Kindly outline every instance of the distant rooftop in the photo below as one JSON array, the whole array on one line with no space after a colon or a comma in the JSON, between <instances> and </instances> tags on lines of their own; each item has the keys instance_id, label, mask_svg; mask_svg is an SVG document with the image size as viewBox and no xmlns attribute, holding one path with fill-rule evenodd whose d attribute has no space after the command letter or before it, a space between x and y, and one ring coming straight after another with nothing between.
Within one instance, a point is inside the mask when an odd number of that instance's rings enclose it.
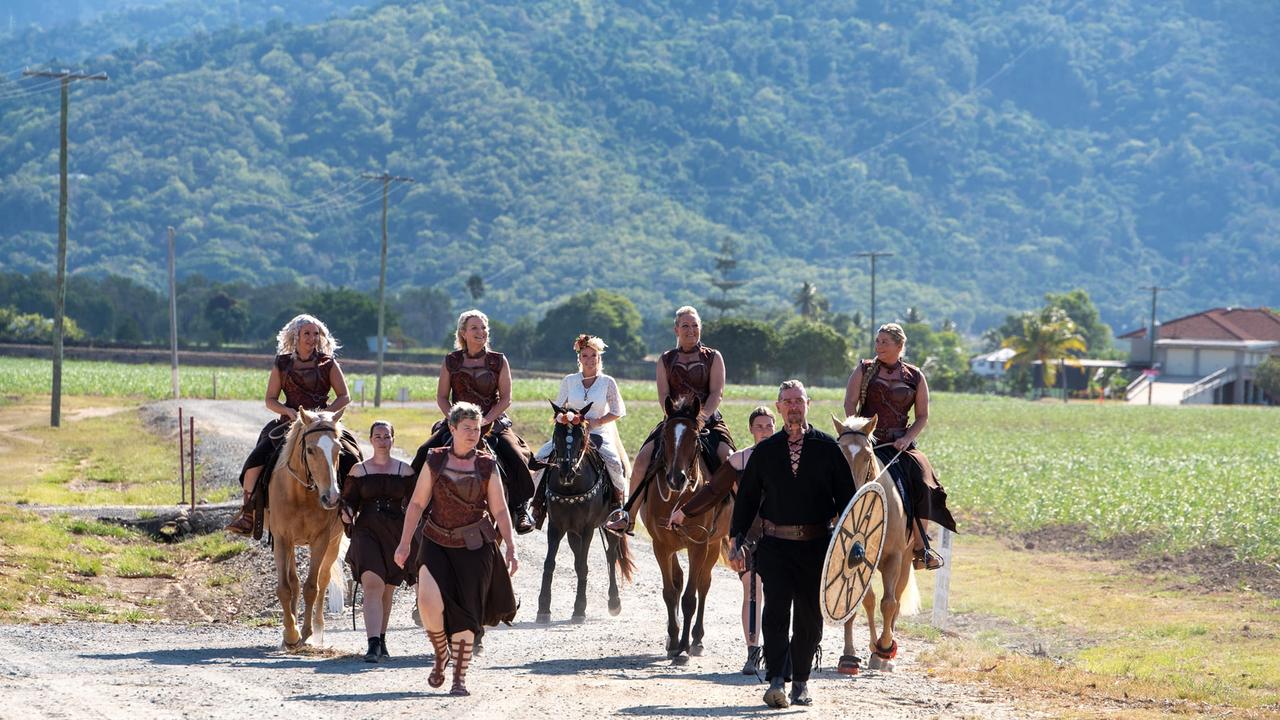
<instances>
[{"instance_id":1,"label":"distant rooftop","mask_svg":"<svg viewBox=\"0 0 1280 720\"><path fill-rule=\"evenodd\" d=\"M1213 309L1167 321L1159 324L1158 340L1267 341L1280 341L1280 314L1268 308L1228 308ZM1146 326L1120 336L1119 339L1140 339L1148 337Z\"/></svg>"}]
</instances>

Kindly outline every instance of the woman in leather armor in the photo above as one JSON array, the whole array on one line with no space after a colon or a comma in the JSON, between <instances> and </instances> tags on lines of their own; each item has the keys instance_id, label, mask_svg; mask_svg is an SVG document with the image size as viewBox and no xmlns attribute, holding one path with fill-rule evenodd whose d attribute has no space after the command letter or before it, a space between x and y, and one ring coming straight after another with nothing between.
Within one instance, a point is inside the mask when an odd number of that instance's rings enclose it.
<instances>
[{"instance_id":1,"label":"woman in leather armor","mask_svg":"<svg viewBox=\"0 0 1280 720\"><path fill-rule=\"evenodd\" d=\"M415 533L421 532L418 556L418 601L424 627L434 650L434 663L427 682L433 688L444 683L444 671L450 660L455 664L451 694L468 695L464 680L477 636L485 626L513 619L517 608L509 577L519 569L512 524L493 456L482 449L481 436L484 412L474 404L464 402L453 405L447 417L453 444L430 450L406 512L394 560L400 567L407 567ZM496 541L500 535L506 552L500 555Z\"/></svg>"},{"instance_id":2,"label":"woman in leather armor","mask_svg":"<svg viewBox=\"0 0 1280 720\"><path fill-rule=\"evenodd\" d=\"M926 379L920 368L901 361L906 341L905 331L895 322L879 327L875 341L875 359L861 361L850 377L844 399L845 414L877 418L875 436L884 446L877 446L876 454L905 496L903 500L908 516L908 532L912 538L916 569L934 570L943 566L943 558L929 547L925 530L927 521L933 521L955 532L955 522L946 506L946 495L927 457L914 444L929 420L929 393Z\"/></svg>"},{"instance_id":3,"label":"woman in leather armor","mask_svg":"<svg viewBox=\"0 0 1280 720\"><path fill-rule=\"evenodd\" d=\"M278 416L263 427L255 447L245 462L240 477L243 490L243 504L240 515L225 529L233 533L247 535L253 531L253 519L250 500L265 464L283 441L288 426L296 418L298 409L331 411L338 419L351 400L342 370L334 356L340 346L322 322L311 315L301 314L291 319L277 334L277 355L271 368L265 398L265 407ZM342 458L348 461L340 470L338 477L343 477L355 459L344 452Z\"/></svg>"},{"instance_id":4,"label":"woman in leather armor","mask_svg":"<svg viewBox=\"0 0 1280 720\"><path fill-rule=\"evenodd\" d=\"M437 388L437 405L446 417L455 403L468 402L481 407L483 431L501 464L508 504L515 519L517 531L522 534L531 531L534 526L528 505L534 494L534 484L530 469L533 453L522 438L512 429L512 422L504 413L511 403L511 369L504 355L490 350L488 318L478 310L468 310L459 316L455 341L455 351L447 355L442 363ZM449 424L442 419L433 428L433 435L419 447L412 464L415 473L420 472L429 451L450 443Z\"/></svg>"}]
</instances>

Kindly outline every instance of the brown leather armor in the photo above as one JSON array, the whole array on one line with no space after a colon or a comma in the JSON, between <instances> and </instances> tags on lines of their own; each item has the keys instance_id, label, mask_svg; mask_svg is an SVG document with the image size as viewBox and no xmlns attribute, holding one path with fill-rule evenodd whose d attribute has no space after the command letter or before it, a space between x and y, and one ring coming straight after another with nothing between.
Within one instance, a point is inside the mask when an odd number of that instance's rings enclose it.
<instances>
[{"instance_id":1,"label":"brown leather armor","mask_svg":"<svg viewBox=\"0 0 1280 720\"><path fill-rule=\"evenodd\" d=\"M321 353L316 353L314 366L301 366L292 354L277 355L275 365L279 371L281 379L281 388L285 395L284 405L295 410L301 409L314 410L327 408L329 394L332 388L330 377L331 370L335 362L331 356Z\"/></svg>"},{"instance_id":2,"label":"brown leather armor","mask_svg":"<svg viewBox=\"0 0 1280 720\"><path fill-rule=\"evenodd\" d=\"M891 441L901 438L909 424L908 414L915 405L917 390L923 377L918 367L902 362L901 380L887 380L880 375L878 365L873 361L862 361L864 379L870 373L875 373L866 384L865 398L858 410L860 415L877 418L876 434L878 438Z\"/></svg>"},{"instance_id":3,"label":"brown leather armor","mask_svg":"<svg viewBox=\"0 0 1280 720\"><path fill-rule=\"evenodd\" d=\"M497 534L493 519L488 510L487 498L488 482L495 468L495 459L491 454L476 451L474 471L460 471L447 468L448 446L430 450L426 462L433 480L432 495L422 527L423 536L444 547L477 549L482 543L496 540Z\"/></svg>"},{"instance_id":4,"label":"brown leather armor","mask_svg":"<svg viewBox=\"0 0 1280 720\"><path fill-rule=\"evenodd\" d=\"M711 370L716 351L703 345L699 344L697 348L697 358L688 364L679 362L680 348L674 348L664 353L661 358L666 374L670 396L673 400L684 396L697 397L704 405L710 394L711 386Z\"/></svg>"},{"instance_id":5,"label":"brown leather armor","mask_svg":"<svg viewBox=\"0 0 1280 720\"><path fill-rule=\"evenodd\" d=\"M490 351L485 352L483 366L471 367L464 366L465 351L460 350L447 354L444 363L450 375L451 403L470 402L479 406L486 415L499 401L499 378L505 359L503 354Z\"/></svg>"}]
</instances>

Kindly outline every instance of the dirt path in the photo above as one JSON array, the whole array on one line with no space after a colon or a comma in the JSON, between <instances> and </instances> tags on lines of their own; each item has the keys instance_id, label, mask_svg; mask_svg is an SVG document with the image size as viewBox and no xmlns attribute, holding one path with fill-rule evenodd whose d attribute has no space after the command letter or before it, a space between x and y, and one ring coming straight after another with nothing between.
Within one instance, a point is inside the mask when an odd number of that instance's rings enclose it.
<instances>
[{"instance_id":1,"label":"dirt path","mask_svg":"<svg viewBox=\"0 0 1280 720\"><path fill-rule=\"evenodd\" d=\"M639 546L640 574L636 583L624 589L622 615L610 618L605 607L605 574L597 551L590 583L589 620L584 624L567 623L572 601L567 549L562 557L553 595L553 625L532 624L543 546L540 535L526 541L522 554L529 564L514 579L524 604L515 626L492 630L468 680L477 696L457 700L425 686L427 639L410 621L410 593L398 593L387 644L395 657L384 665L363 663L364 632L351 630L350 615L330 618L326 641L332 651L289 656L278 651L279 629L224 625L126 625L78 624L0 627L0 718L20 710L21 717L222 718L241 720L252 707L254 717L419 717L444 711L477 718L507 716L561 720L621 715L651 717L737 717L766 711L760 700L764 687L754 678L736 674L742 661L736 577L719 568L709 598L706 654L681 667L672 666L661 651L665 624L657 569L646 545ZM825 717L894 718L976 717L983 718L1029 717L1011 696L974 686L938 683L925 676L915 658L931 646L921 639L904 639L900 666L895 674L867 674L851 680L824 669L811 682L817 702L811 710ZM828 628L824 664L831 664L839 629Z\"/></svg>"},{"instance_id":2,"label":"dirt path","mask_svg":"<svg viewBox=\"0 0 1280 720\"><path fill-rule=\"evenodd\" d=\"M665 717L739 717L770 713L761 702L764 684L738 673L744 653L739 622L740 584L728 569L717 568L709 599L705 654L684 666L672 666L662 650L666 624L659 574L647 542L636 542L637 582L623 588L623 614L613 618L606 613L606 575L598 542L593 549L587 623L568 623L572 602L572 561L567 545L561 552L553 592L553 624L532 624L545 550L543 534L521 538L522 571L513 579L524 604L515 626L492 629L468 679L474 697L459 699L426 687L428 642L410 620L411 594L398 592L387 642L395 658L379 665L363 663L364 631L352 630L350 615L330 618L324 648L290 656L279 651L280 629L224 624L115 625L78 623L36 626L0 626L0 717L210 718L403 717L441 716L542 718L560 720L616 716ZM814 716L873 718L1035 718L1026 703L1006 692L973 685L940 683L927 676L917 659L933 645L918 637L904 637L897 673L846 678L829 669L839 652L839 629L827 627L823 663L826 667L813 677ZM204 434L202 443L251 444L266 416L258 403L183 403L225 435ZM158 422L174 413L164 402L149 407Z\"/></svg>"}]
</instances>

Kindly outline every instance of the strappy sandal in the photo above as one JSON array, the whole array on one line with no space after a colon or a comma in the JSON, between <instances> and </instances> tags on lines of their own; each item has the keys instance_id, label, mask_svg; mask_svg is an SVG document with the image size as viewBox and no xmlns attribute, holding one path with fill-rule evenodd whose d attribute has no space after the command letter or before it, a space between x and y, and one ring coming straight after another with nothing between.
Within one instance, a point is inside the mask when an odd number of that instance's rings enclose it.
<instances>
[{"instance_id":1,"label":"strappy sandal","mask_svg":"<svg viewBox=\"0 0 1280 720\"><path fill-rule=\"evenodd\" d=\"M453 644L454 667L453 683L449 694L456 696L466 696L471 695L465 686L465 677L471 658L472 650L468 641L464 639L459 639Z\"/></svg>"},{"instance_id":2,"label":"strappy sandal","mask_svg":"<svg viewBox=\"0 0 1280 720\"><path fill-rule=\"evenodd\" d=\"M443 630L437 631L427 630L428 637L433 647L434 655L434 664L427 681L429 686L433 688L438 688L442 686L445 680L444 671L450 661L450 648L447 635Z\"/></svg>"},{"instance_id":3,"label":"strappy sandal","mask_svg":"<svg viewBox=\"0 0 1280 720\"><path fill-rule=\"evenodd\" d=\"M919 549L913 551L913 568L917 570L927 570L932 571L942 568L946 563L940 554L930 548L928 549Z\"/></svg>"}]
</instances>

